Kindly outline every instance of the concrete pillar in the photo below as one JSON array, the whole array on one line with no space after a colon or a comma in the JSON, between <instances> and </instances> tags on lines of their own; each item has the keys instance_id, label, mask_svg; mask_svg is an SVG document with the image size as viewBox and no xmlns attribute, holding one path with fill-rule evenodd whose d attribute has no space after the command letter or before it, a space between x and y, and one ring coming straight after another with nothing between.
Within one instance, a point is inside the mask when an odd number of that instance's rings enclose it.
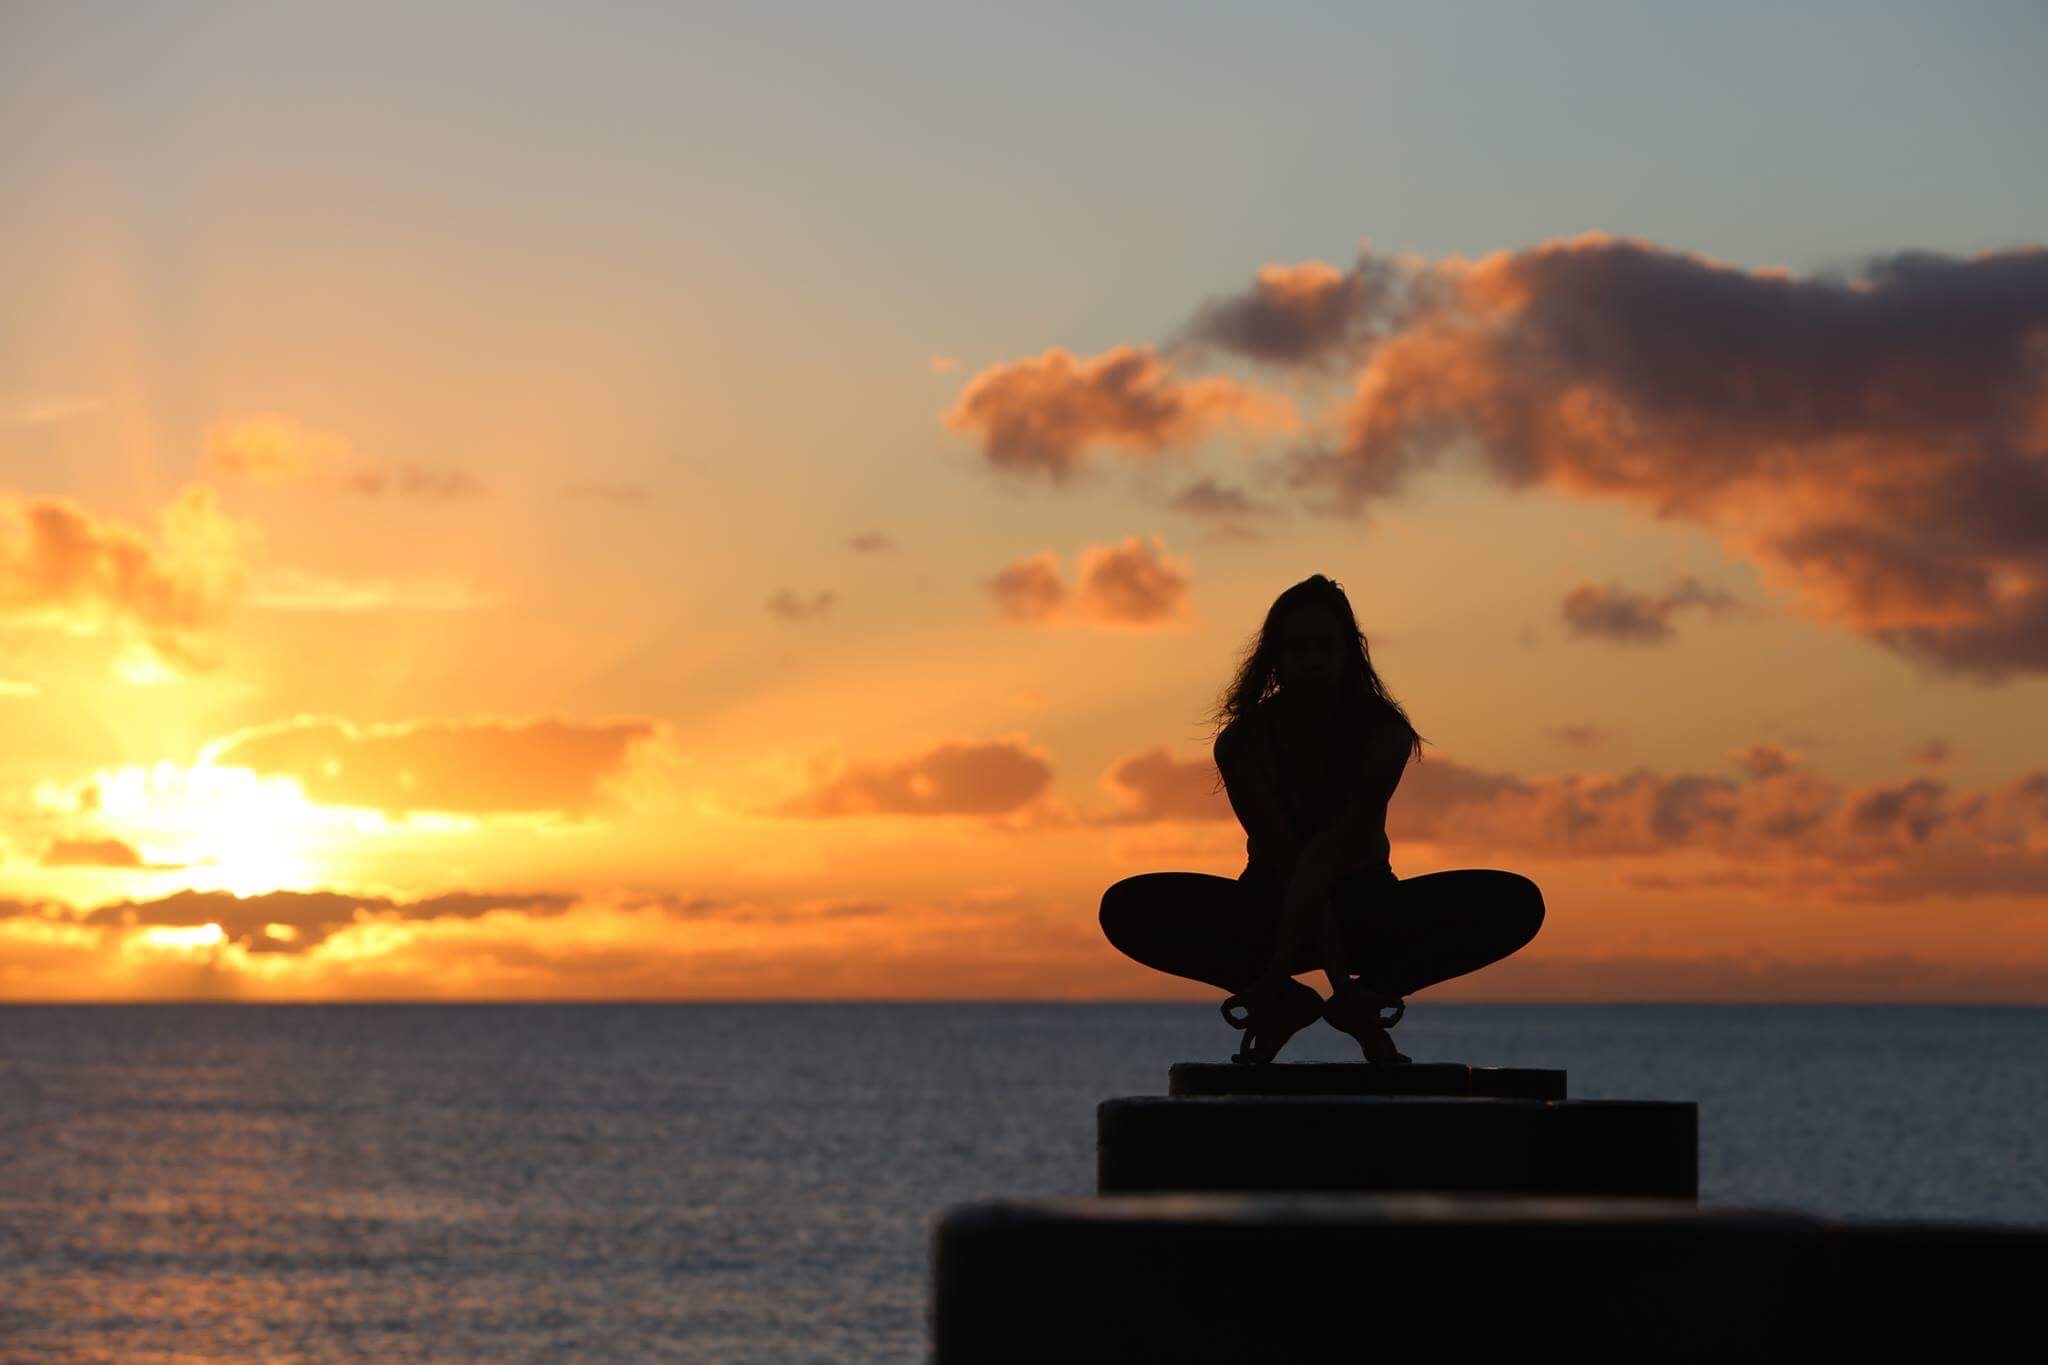
<instances>
[{"instance_id":1,"label":"concrete pillar","mask_svg":"<svg viewBox=\"0 0 2048 1365\"><path fill-rule=\"evenodd\" d=\"M1286 1094L1123 1098L1104 1101L1098 1108L1098 1191L1104 1195L1180 1191L1430 1191L1693 1198L1697 1196L1697 1105L1654 1101L1552 1101L1463 1097Z\"/></svg>"},{"instance_id":2,"label":"concrete pillar","mask_svg":"<svg viewBox=\"0 0 2048 1365\"><path fill-rule=\"evenodd\" d=\"M1566 1200L1367 1195L1192 1195L975 1205L952 1210L937 1228L932 1326L937 1362L1000 1365L1004 1362L1207 1362L1523 1358L1556 1351L1573 1360L1715 1361L1801 1358L1812 1331L1797 1307L1824 1268L1819 1222L1794 1215L1707 1210L1683 1201Z\"/></svg>"},{"instance_id":3,"label":"concrete pillar","mask_svg":"<svg viewBox=\"0 0 2048 1365\"><path fill-rule=\"evenodd\" d=\"M1256 1095L1338 1095L1342 1094L1509 1098L1560 1100L1566 1097L1566 1072L1557 1069L1474 1067L1459 1063L1418 1063L1387 1068L1360 1063L1283 1062L1251 1067L1226 1063L1182 1062L1169 1067L1167 1094L1173 1096Z\"/></svg>"},{"instance_id":4,"label":"concrete pillar","mask_svg":"<svg viewBox=\"0 0 2048 1365\"><path fill-rule=\"evenodd\" d=\"M1206 1194L980 1204L951 1209L936 1227L931 1327L938 1365L1261 1362L1367 1359L1524 1359L1558 1355L1574 1361L1988 1360L2026 1357L2038 1333L2039 1287L2048 1277L2048 1229L1842 1222L1780 1212L1704 1208L1686 1201L1423 1195L1252 1195Z\"/></svg>"}]
</instances>

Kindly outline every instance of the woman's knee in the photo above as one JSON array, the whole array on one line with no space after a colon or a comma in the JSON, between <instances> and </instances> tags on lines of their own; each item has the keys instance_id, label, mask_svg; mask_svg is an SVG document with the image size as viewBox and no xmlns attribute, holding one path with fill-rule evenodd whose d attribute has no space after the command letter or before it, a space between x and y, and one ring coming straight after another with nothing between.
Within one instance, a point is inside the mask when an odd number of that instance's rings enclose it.
<instances>
[{"instance_id":1,"label":"woman's knee","mask_svg":"<svg viewBox=\"0 0 2048 1365\"><path fill-rule=\"evenodd\" d=\"M1516 948L1527 944L1537 935L1545 919L1546 907L1540 888L1530 879L1519 874L1503 874L1512 879L1504 902L1507 908L1505 913L1509 930L1514 935Z\"/></svg>"},{"instance_id":2,"label":"woman's knee","mask_svg":"<svg viewBox=\"0 0 2048 1365\"><path fill-rule=\"evenodd\" d=\"M1138 888L1132 886L1137 878L1127 878L1112 885L1103 893L1099 913L1099 922L1105 936L1111 944L1128 953L1128 945L1133 941L1142 909Z\"/></svg>"}]
</instances>

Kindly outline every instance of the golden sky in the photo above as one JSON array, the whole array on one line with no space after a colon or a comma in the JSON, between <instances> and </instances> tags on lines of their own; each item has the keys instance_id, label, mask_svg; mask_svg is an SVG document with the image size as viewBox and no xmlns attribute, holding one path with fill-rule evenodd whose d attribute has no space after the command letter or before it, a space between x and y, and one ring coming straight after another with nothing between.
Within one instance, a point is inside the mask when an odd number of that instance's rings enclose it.
<instances>
[{"instance_id":1,"label":"golden sky","mask_svg":"<svg viewBox=\"0 0 2048 1365\"><path fill-rule=\"evenodd\" d=\"M1906 197L1874 241L1871 204L1900 190L1874 169L1814 191L1787 165L1778 213L1721 218L1713 191L1748 184L1729 166L1645 208L1592 190L1563 151L1542 191L1503 184L1478 233L1455 139L1432 181L1405 147L1312 124L1364 169L1342 195L1297 160L1168 185L1156 160L1122 174L1071 108L1039 131L1001 99L972 125L995 154L976 162L807 49L783 93L668 78L722 63L630 32L429 31L165 16L118 35L50 10L0 69L0 168L13 184L0 229L0 1000L1109 997L1213 995L1120 961L1094 923L1103 888L1144 870L1238 872L1244 841L1212 784L1205 716L1271 598L1311 572L1346 584L1382 675L1430 744L1390 815L1395 872L1511 867L1543 887L1550 918L1524 955L1442 993L1494 999L2048 999L2048 251L2048 199L1956 194L1950 219ZM1582 143L1641 91L1595 87L1585 109L1483 104L1473 115L1506 139L1534 107ZM2008 196L2026 141L2003 131L2019 86L1986 85L1983 183ZM1703 127L1722 95L1678 93L1659 126ZM1213 76L1232 60L1222 41L1174 60ZM878 75L902 56L862 49L843 59ZM1103 75L1093 115L1125 109ZM1399 205L1372 190L1408 165Z\"/></svg>"}]
</instances>

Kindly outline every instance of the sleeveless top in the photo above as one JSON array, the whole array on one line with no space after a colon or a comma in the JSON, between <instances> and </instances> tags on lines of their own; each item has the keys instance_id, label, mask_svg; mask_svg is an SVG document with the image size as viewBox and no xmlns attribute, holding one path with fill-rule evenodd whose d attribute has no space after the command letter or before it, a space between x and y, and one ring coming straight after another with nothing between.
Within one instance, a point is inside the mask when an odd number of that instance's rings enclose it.
<instances>
[{"instance_id":1,"label":"sleeveless top","mask_svg":"<svg viewBox=\"0 0 2048 1365\"><path fill-rule=\"evenodd\" d=\"M1352 797L1362 772L1357 756L1363 740L1363 717L1349 713L1340 719L1331 743L1335 759L1320 775L1290 765L1279 737L1275 717L1262 705L1245 719L1274 780L1275 790L1289 828L1302 843L1333 822ZM1265 856L1256 839L1247 836L1247 866L1239 879L1281 884L1283 876L1271 858ZM1391 865L1384 858L1379 865L1370 864L1352 869L1348 876L1365 874L1392 879Z\"/></svg>"}]
</instances>

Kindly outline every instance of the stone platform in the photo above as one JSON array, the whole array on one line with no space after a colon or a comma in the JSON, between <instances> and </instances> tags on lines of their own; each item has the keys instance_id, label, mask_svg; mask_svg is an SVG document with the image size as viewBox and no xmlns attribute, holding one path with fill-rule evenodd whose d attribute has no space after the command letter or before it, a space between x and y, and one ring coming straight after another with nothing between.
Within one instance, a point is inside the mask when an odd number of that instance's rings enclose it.
<instances>
[{"instance_id":1,"label":"stone platform","mask_svg":"<svg viewBox=\"0 0 2048 1365\"><path fill-rule=\"evenodd\" d=\"M1098 1190L1104 1195L1182 1191L1429 1191L1692 1199L1697 1195L1697 1108L1689 1102L1568 1100L1564 1070L1496 1067L1440 1062L1378 1067L1361 1063L1284 1062L1256 1065L1183 1061L1168 1068L1168 1096L1113 1099L1098 1107Z\"/></svg>"},{"instance_id":2,"label":"stone platform","mask_svg":"<svg viewBox=\"0 0 2048 1365\"><path fill-rule=\"evenodd\" d=\"M1851 1224L1786 1213L1701 1208L1693 1202L1395 1195L1211 1195L977 1204L951 1209L935 1230L932 1326L935 1362L1004 1365L1009 1362L1206 1362L1522 1358L1555 1350L1572 1361L1804 1361L1834 1359L2000 1359L2038 1331L2038 1284L2048 1272L2048 1231L1955 1225Z\"/></svg>"},{"instance_id":3,"label":"stone platform","mask_svg":"<svg viewBox=\"0 0 2048 1365\"><path fill-rule=\"evenodd\" d=\"M1191 1191L1435 1191L1692 1199L1698 1195L1697 1106L1689 1102L1532 1100L1472 1097L1266 1094L1119 1098L1098 1106L1098 1192L1105 1195Z\"/></svg>"},{"instance_id":4,"label":"stone platform","mask_svg":"<svg viewBox=\"0 0 2048 1365\"><path fill-rule=\"evenodd\" d=\"M1182 1062L1168 1068L1168 1096L1269 1095L1391 1095L1564 1100L1568 1091L1565 1070L1472 1066L1461 1063L1417 1063L1387 1067L1356 1063L1280 1062L1258 1065L1224 1063Z\"/></svg>"}]
</instances>

